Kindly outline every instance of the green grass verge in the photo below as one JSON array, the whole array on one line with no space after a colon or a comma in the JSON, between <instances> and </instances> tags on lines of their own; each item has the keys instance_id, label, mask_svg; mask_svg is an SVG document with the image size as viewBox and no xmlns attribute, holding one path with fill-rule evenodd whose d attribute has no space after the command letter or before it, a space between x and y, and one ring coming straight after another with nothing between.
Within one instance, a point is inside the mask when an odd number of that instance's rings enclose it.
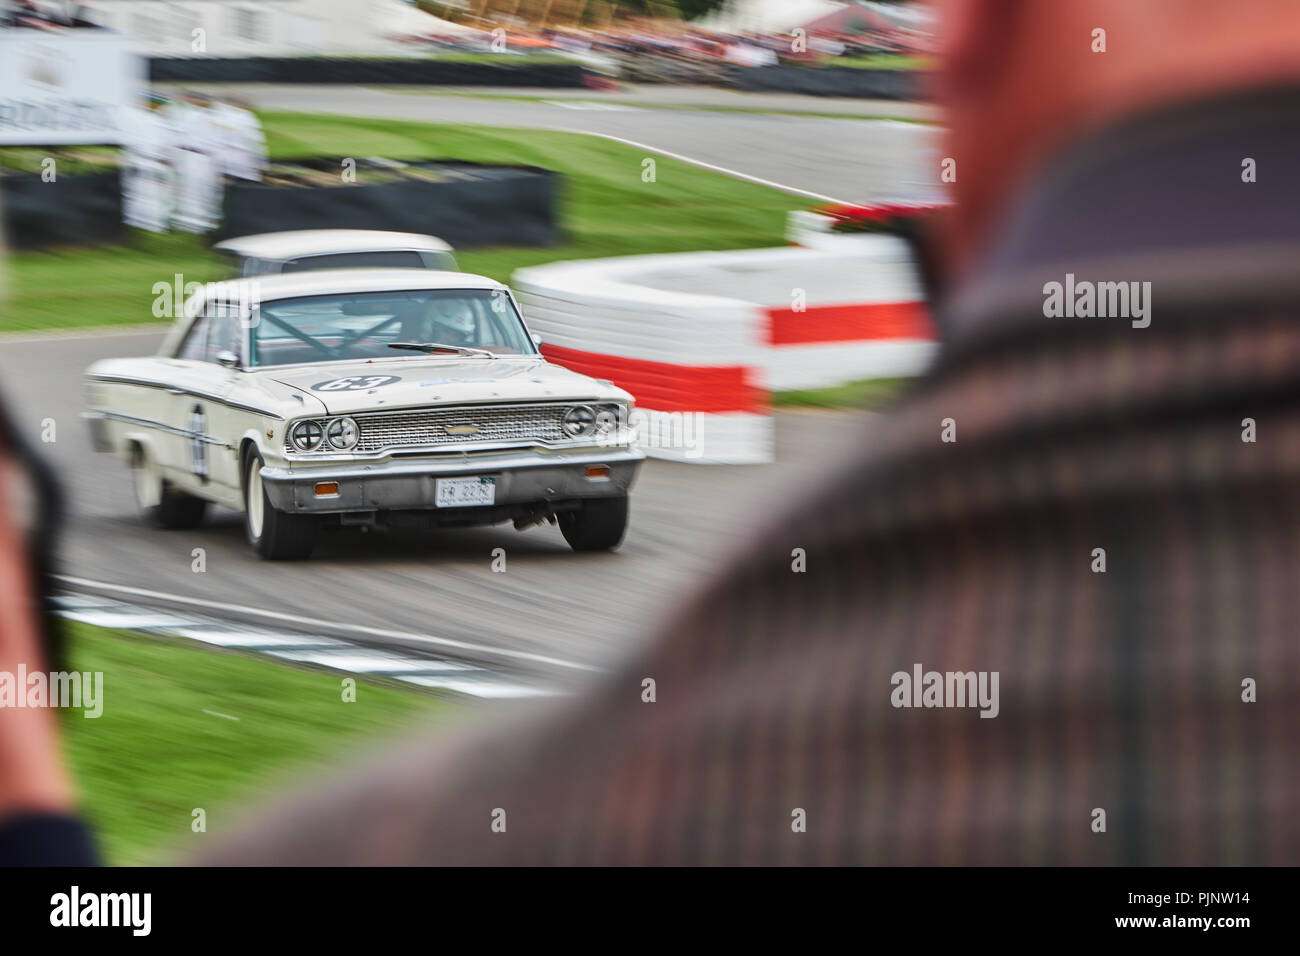
<instances>
[{"instance_id":1,"label":"green grass verge","mask_svg":"<svg viewBox=\"0 0 1300 956\"><path fill-rule=\"evenodd\" d=\"M877 411L888 409L897 401L908 386L917 380L913 378L880 378L849 383L841 386L816 389L794 390L772 393L773 406L779 408L803 408L858 409Z\"/></svg>"},{"instance_id":2,"label":"green grass verge","mask_svg":"<svg viewBox=\"0 0 1300 956\"><path fill-rule=\"evenodd\" d=\"M567 236L561 245L545 248L500 248L457 252L464 269L505 281L516 267L565 259L683 251L733 249L783 244L786 213L807 206L807 201L780 191L741 181L601 138L564 132L426 124L269 112L263 116L274 155L382 156L395 159L448 158L493 163L538 165L564 175L560 223ZM642 181L642 161L647 157L655 159L655 183Z\"/></svg>"},{"instance_id":3,"label":"green grass verge","mask_svg":"<svg viewBox=\"0 0 1300 956\"><path fill-rule=\"evenodd\" d=\"M207 249L206 244L190 234L159 235L133 230L128 245L98 246L16 254L10 257L8 300L0 304L0 332L166 322L152 316L153 285L158 282L172 283L174 274L181 273L184 282L206 282L224 277L227 266Z\"/></svg>"},{"instance_id":4,"label":"green grass verge","mask_svg":"<svg viewBox=\"0 0 1300 956\"><path fill-rule=\"evenodd\" d=\"M115 170L119 164L119 150L114 147L66 146L47 147L25 146L0 147L0 170L14 170L22 173L41 174L45 169L45 160L52 158L56 160L54 171L59 176L73 176Z\"/></svg>"},{"instance_id":5,"label":"green grass verge","mask_svg":"<svg viewBox=\"0 0 1300 956\"><path fill-rule=\"evenodd\" d=\"M302 669L248 656L205 649L185 642L110 631L70 622L70 668L104 673L103 714L97 719L84 718L78 710L61 713L67 752L89 819L108 863L129 864L162 860L199 849L203 840L231 824L231 814L248 808L259 794L286 781L288 773L344 765L362 740L419 724L450 721L465 711L457 704L421 693L358 680L355 703L342 702L342 675ZM192 832L193 809L205 809L207 833Z\"/></svg>"},{"instance_id":6,"label":"green grass verge","mask_svg":"<svg viewBox=\"0 0 1300 956\"><path fill-rule=\"evenodd\" d=\"M786 212L808 205L804 199L599 138L569 133L274 112L262 113L272 159L316 155L347 157L380 156L395 159L454 159L478 162L539 165L564 175L559 223L566 237L560 244L545 248L502 247L458 252L463 269L504 280L518 267L558 260L617 255L745 248L783 244ZM10 258L10 297L0 314L0 332L151 322L152 286L182 272L185 281L205 282L222 277L225 265L207 250L205 241L189 235L157 236L139 233L125 245L16 254ZM642 161L650 155L656 163L656 182L642 181ZM429 230L436 234L436 211L431 211Z\"/></svg>"},{"instance_id":7,"label":"green grass verge","mask_svg":"<svg viewBox=\"0 0 1300 956\"><path fill-rule=\"evenodd\" d=\"M815 66L859 68L866 69L918 70L930 70L936 67L938 61L935 57L892 54L867 54L858 56L840 56L823 61Z\"/></svg>"}]
</instances>

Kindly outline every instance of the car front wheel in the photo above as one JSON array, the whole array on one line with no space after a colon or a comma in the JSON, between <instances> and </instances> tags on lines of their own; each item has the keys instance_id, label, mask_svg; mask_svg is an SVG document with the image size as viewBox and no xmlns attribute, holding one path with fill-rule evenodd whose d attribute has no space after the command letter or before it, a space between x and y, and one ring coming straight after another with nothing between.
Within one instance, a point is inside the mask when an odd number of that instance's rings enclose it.
<instances>
[{"instance_id":1,"label":"car front wheel","mask_svg":"<svg viewBox=\"0 0 1300 956\"><path fill-rule=\"evenodd\" d=\"M629 507L628 496L587 499L579 509L558 514L558 522L565 539L575 552L612 550L621 543L627 527Z\"/></svg>"},{"instance_id":2,"label":"car front wheel","mask_svg":"<svg viewBox=\"0 0 1300 956\"><path fill-rule=\"evenodd\" d=\"M270 560L300 560L309 557L314 548L319 530L319 520L313 516L289 514L276 509L267 496L260 473L263 463L260 455L254 451L246 455L244 469L245 530L250 544L259 555Z\"/></svg>"}]
</instances>

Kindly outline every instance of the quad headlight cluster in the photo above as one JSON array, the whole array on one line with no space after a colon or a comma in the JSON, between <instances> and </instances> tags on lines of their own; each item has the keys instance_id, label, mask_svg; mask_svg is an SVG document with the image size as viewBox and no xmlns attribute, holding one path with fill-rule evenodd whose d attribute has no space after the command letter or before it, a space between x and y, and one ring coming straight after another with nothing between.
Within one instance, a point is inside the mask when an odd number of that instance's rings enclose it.
<instances>
[{"instance_id":1,"label":"quad headlight cluster","mask_svg":"<svg viewBox=\"0 0 1300 956\"><path fill-rule=\"evenodd\" d=\"M322 420L305 420L297 422L290 431L290 441L294 449L301 452L324 451L347 451L355 447L359 439L359 426L353 418L342 417Z\"/></svg>"},{"instance_id":2,"label":"quad headlight cluster","mask_svg":"<svg viewBox=\"0 0 1300 956\"><path fill-rule=\"evenodd\" d=\"M571 438L594 437L603 437L616 432L620 425L620 420L626 413L622 406L616 405L576 405L567 409L562 420L562 428L566 436Z\"/></svg>"}]
</instances>

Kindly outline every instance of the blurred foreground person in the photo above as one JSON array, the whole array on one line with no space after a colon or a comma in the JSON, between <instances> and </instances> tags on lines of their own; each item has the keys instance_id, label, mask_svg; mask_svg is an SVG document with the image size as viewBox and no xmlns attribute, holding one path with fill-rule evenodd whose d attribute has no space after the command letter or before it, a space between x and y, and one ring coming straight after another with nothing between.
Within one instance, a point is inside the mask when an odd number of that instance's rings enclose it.
<instances>
[{"instance_id":1,"label":"blurred foreground person","mask_svg":"<svg viewBox=\"0 0 1300 956\"><path fill-rule=\"evenodd\" d=\"M590 694L468 740L422 742L287 802L238 834L210 833L205 863L524 863L1199 864L1300 863L1300 639L1300 189L1300 7L1290 1L1047 4L965 0L948 4L947 75L958 208L940 317L949 338L943 359L896 413L843 438L855 450L794 508L738 547L642 653Z\"/></svg>"},{"instance_id":2,"label":"blurred foreground person","mask_svg":"<svg viewBox=\"0 0 1300 956\"><path fill-rule=\"evenodd\" d=\"M937 863L1227 864L1300 862L1300 764L1293 738L1300 714L1300 330L1300 8L1287 1L1056 4L963 0L949 4L947 69L958 207L939 317L950 338L942 360L897 412L844 435L845 461L814 464L817 486L739 545L636 657L591 691L466 738L420 740L269 808L242 827L210 827L199 862L227 864ZM1100 27L1109 52L1091 52Z\"/></svg>"},{"instance_id":3,"label":"blurred foreground person","mask_svg":"<svg viewBox=\"0 0 1300 956\"><path fill-rule=\"evenodd\" d=\"M74 791L60 755L56 710L45 706L19 706L18 694L29 694L19 678L64 668L62 639L49 602L56 533L62 509L60 492L49 466L37 455L15 427L0 392L0 867L20 865L89 865L98 861L87 827L73 815ZM0 270L0 303L7 293L4 274ZM0 241L0 260L5 251Z\"/></svg>"},{"instance_id":4,"label":"blurred foreground person","mask_svg":"<svg viewBox=\"0 0 1300 956\"><path fill-rule=\"evenodd\" d=\"M53 531L54 489L48 472L22 443L8 419L0 399L0 865L83 865L97 862L87 830L72 816L73 792L69 778L60 760L57 733L58 711L46 706L22 706L15 695L29 693L18 678L59 668L49 622L41 607L41 572L49 570L46 555Z\"/></svg>"}]
</instances>

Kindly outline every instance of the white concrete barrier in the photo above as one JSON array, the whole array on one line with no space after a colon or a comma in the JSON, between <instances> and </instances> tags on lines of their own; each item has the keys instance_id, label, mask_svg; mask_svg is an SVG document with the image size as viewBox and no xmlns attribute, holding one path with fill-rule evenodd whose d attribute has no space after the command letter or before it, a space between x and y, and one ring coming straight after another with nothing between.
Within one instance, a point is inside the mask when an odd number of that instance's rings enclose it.
<instances>
[{"instance_id":1,"label":"white concrete barrier","mask_svg":"<svg viewBox=\"0 0 1300 956\"><path fill-rule=\"evenodd\" d=\"M851 247L835 251L788 247L728 252L641 256L557 263L518 270L512 280L531 327L543 337L543 352L555 362L618 384L636 396L647 453L663 457L700 462L739 463L768 461L773 455L770 391L831 386L861 379L917 374L929 363L936 344L906 244L893 236L861 235Z\"/></svg>"}]
</instances>

